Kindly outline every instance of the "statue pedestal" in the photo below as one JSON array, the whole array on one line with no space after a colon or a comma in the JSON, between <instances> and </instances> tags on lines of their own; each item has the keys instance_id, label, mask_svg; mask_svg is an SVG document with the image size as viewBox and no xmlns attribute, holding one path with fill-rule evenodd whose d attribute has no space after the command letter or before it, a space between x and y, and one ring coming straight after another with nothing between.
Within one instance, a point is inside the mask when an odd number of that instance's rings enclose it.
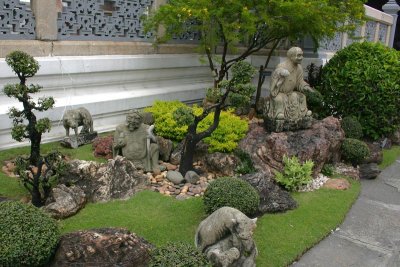
<instances>
[{"instance_id":1,"label":"statue pedestal","mask_svg":"<svg viewBox=\"0 0 400 267\"><path fill-rule=\"evenodd\" d=\"M98 135L98 133L96 132L91 133L79 134L77 137L74 135L68 137L64 137L64 139L60 142L62 146L69 148L78 148L78 147L92 142Z\"/></svg>"},{"instance_id":2,"label":"statue pedestal","mask_svg":"<svg viewBox=\"0 0 400 267\"><path fill-rule=\"evenodd\" d=\"M265 129L269 132L279 132L290 131L294 131L302 129L306 129L311 128L313 122L313 118L311 116L307 116L299 120L294 121L292 120L284 120L272 119L268 117L264 117L264 125Z\"/></svg>"}]
</instances>

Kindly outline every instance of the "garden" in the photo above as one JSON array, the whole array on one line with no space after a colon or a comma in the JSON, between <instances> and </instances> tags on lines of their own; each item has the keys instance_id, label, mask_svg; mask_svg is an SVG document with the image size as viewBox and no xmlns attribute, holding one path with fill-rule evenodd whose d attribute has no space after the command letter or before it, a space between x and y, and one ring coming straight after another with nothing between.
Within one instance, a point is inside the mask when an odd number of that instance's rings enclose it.
<instances>
[{"instance_id":1,"label":"garden","mask_svg":"<svg viewBox=\"0 0 400 267\"><path fill-rule=\"evenodd\" d=\"M4 94L22 103L23 109L13 107L8 112L13 124L11 135L16 141L29 140L30 146L1 151L2 171L0 175L0 266L69 266L75 264L108 266L287 266L336 229L358 196L360 189L359 179L373 179L400 156L400 76L400 53L380 44L357 41L341 50L324 66L309 65L304 79L297 80L295 85L287 82L293 73L303 78L301 63L303 51L296 47L289 49L286 61L276 66L271 78L270 95L264 98L259 94L265 77L260 75L257 87L251 81L257 72L245 58L267 46L271 47L267 61L260 71L267 68L274 51L284 38L294 39L307 34L318 39L331 36L336 31L349 31L362 20L361 1L339 1L323 9L313 1L295 1L277 6L269 12L287 14L307 5L308 19L314 22L324 17L324 12L338 15L327 23L309 23L305 17L292 17L293 21L272 20L269 13L252 14L263 9L263 1L245 6L238 0L225 8L220 2L198 1L172 1L147 19L147 29L154 32L161 25L168 25L162 36L155 36L158 44L188 30L202 32L200 47L214 75L214 87L208 89L204 101L196 105L188 105L178 101L155 101L153 105L142 110L131 110L114 132L96 134L91 116L84 108L65 115L63 120L67 135L61 142L41 143L42 134L51 129L50 119L35 117L41 112L51 109L56 101L51 97L35 99L34 94L41 90L40 85L27 85L28 80L36 74L40 66L34 58L18 50L7 56L6 61L21 82L4 86ZM239 45L247 44L245 50L234 50ZM199 23L181 24L193 20ZM217 47L223 52L216 55ZM337 26L346 20L344 27Z\"/></svg>"}]
</instances>

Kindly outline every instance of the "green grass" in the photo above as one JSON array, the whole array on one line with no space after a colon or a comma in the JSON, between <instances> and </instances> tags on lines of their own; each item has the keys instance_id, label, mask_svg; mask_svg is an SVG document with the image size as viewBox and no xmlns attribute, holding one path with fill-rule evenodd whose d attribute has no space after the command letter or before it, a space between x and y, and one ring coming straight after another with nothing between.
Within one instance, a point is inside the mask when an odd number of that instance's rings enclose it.
<instances>
[{"instance_id":1,"label":"green grass","mask_svg":"<svg viewBox=\"0 0 400 267\"><path fill-rule=\"evenodd\" d=\"M359 182L351 181L352 186L349 190L343 191L323 189L314 192L304 193L293 193L293 197L297 200L299 207L295 210L277 214L267 214L258 219L255 238L259 253L257 260L257 266L286 266L298 258L307 250L320 241L342 222L347 212L359 194L360 186ZM125 201L114 201L107 203L90 203L76 215L70 218L60 221L62 233L85 229L104 227L124 227L138 234L157 246L163 245L170 241L183 241L193 244L195 231L201 220L205 218L202 200L198 198L180 201L149 191L144 191ZM17 178L10 178L0 173L0 195L17 198L26 195L26 191L19 184ZM87 145L74 150L61 148L57 143L43 145L43 153L51 151L55 148L72 158L102 161L94 158L92 154L91 145ZM384 161L380 166L385 167L391 164L400 154L400 147L395 147L384 151ZM27 154L28 148L18 148L0 152L0 161L11 159L20 154Z\"/></svg>"},{"instance_id":2,"label":"green grass","mask_svg":"<svg viewBox=\"0 0 400 267\"><path fill-rule=\"evenodd\" d=\"M380 169L384 169L393 163L396 159L400 157L400 146L392 146L392 148L390 149L384 149L383 152L383 160L381 164L379 164Z\"/></svg>"}]
</instances>

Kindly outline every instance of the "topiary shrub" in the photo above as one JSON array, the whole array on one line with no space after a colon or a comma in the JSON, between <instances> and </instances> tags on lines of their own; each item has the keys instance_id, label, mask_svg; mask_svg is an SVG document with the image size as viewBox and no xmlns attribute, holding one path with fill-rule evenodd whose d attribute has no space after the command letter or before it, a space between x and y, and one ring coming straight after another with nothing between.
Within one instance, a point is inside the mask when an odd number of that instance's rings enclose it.
<instances>
[{"instance_id":1,"label":"topiary shrub","mask_svg":"<svg viewBox=\"0 0 400 267\"><path fill-rule=\"evenodd\" d=\"M33 206L14 201L0 202L0 266L42 266L48 262L52 255L58 243L60 232L59 234L58 226L55 220L51 218L41 210Z\"/></svg>"},{"instance_id":2,"label":"topiary shrub","mask_svg":"<svg viewBox=\"0 0 400 267\"><path fill-rule=\"evenodd\" d=\"M400 124L400 110L398 106L400 102L400 52L378 43L374 43L364 42L360 43L356 42L337 52L333 58L323 67L321 86L318 88L324 98L328 115L333 115L338 117L351 116L357 117L362 125L364 136L374 139L386 136L396 130Z\"/></svg>"},{"instance_id":3,"label":"topiary shrub","mask_svg":"<svg viewBox=\"0 0 400 267\"><path fill-rule=\"evenodd\" d=\"M229 177L222 177L217 179L210 183L206 190L204 194L203 200L205 207L206 212L209 214L222 207L227 206L235 208L239 210L245 214L249 216L253 215L257 212L260 200L258 192L247 182L237 178Z\"/></svg>"},{"instance_id":4,"label":"topiary shrub","mask_svg":"<svg viewBox=\"0 0 400 267\"><path fill-rule=\"evenodd\" d=\"M362 127L357 118L350 116L345 116L341 121L341 126L345 133L346 138L361 139L363 136Z\"/></svg>"},{"instance_id":5,"label":"topiary shrub","mask_svg":"<svg viewBox=\"0 0 400 267\"><path fill-rule=\"evenodd\" d=\"M325 163L322 168L321 173L326 176L330 177L334 175L335 173L335 168L332 164L326 163Z\"/></svg>"},{"instance_id":6,"label":"topiary shrub","mask_svg":"<svg viewBox=\"0 0 400 267\"><path fill-rule=\"evenodd\" d=\"M366 143L362 141L355 139L350 138L346 138L343 142L341 148L341 155L343 160L355 166L359 164L366 158L370 155L370 152L368 147Z\"/></svg>"},{"instance_id":7,"label":"topiary shrub","mask_svg":"<svg viewBox=\"0 0 400 267\"><path fill-rule=\"evenodd\" d=\"M182 242L175 243L169 242L164 246L154 249L151 254L151 259L148 267L189 267L187 266L196 267L212 267L206 256L193 246Z\"/></svg>"},{"instance_id":8,"label":"topiary shrub","mask_svg":"<svg viewBox=\"0 0 400 267\"><path fill-rule=\"evenodd\" d=\"M314 163L310 160L308 160L303 164L300 163L297 157L294 156L290 158L284 155L283 160L284 164L284 168L282 173L278 172L275 173L275 180L284 187L287 191L294 191L298 190L301 186L306 185L312 180L312 170Z\"/></svg>"},{"instance_id":9,"label":"topiary shrub","mask_svg":"<svg viewBox=\"0 0 400 267\"><path fill-rule=\"evenodd\" d=\"M145 111L153 114L155 121L155 131L159 136L181 142L187 133L188 125L194 117L190 114L199 115L203 112L203 109L197 106L189 107L179 101L155 101L152 107L145 108ZM248 130L248 121L237 116L231 111L221 111L219 126L212 133L210 137L205 138L204 142L208 144L210 153L217 152L231 152L235 150L239 141L243 138ZM199 123L198 131L203 131L213 124L214 113L212 111L208 116Z\"/></svg>"}]
</instances>

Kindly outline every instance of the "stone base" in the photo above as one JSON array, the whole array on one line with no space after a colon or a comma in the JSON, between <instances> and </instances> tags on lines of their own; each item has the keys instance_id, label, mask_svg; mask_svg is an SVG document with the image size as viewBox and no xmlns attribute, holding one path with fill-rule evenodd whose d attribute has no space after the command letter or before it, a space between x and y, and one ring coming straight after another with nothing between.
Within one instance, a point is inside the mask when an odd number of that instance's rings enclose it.
<instances>
[{"instance_id":1,"label":"stone base","mask_svg":"<svg viewBox=\"0 0 400 267\"><path fill-rule=\"evenodd\" d=\"M309 116L308 116L296 121L288 120L284 120L272 119L268 117L264 117L264 125L265 129L269 132L275 132L292 131L311 128L312 124L313 118Z\"/></svg>"},{"instance_id":2,"label":"stone base","mask_svg":"<svg viewBox=\"0 0 400 267\"><path fill-rule=\"evenodd\" d=\"M80 134L77 137L74 135L68 137L64 137L64 139L60 142L62 146L69 148L77 148L80 146L91 143L98 135L97 131L92 133Z\"/></svg>"}]
</instances>

